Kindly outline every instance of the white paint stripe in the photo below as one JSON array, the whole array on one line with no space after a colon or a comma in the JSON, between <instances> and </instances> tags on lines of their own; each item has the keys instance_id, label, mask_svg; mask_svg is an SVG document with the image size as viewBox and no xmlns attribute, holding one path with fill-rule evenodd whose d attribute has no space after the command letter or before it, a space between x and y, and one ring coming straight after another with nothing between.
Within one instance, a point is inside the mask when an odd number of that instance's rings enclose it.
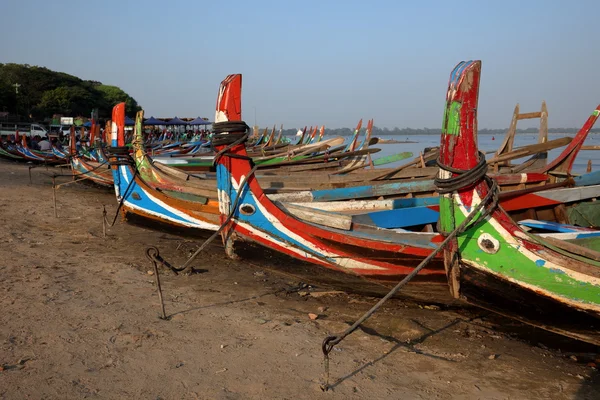
<instances>
[{"instance_id":1,"label":"white paint stripe","mask_svg":"<svg viewBox=\"0 0 600 400\"><path fill-rule=\"evenodd\" d=\"M547 233L537 234L536 236L542 237L543 238L547 237L561 240L576 239L580 236L582 236L586 234L594 233L595 232L591 232L587 231L588 232L579 232L557 233ZM597 237L595 236L588 236L591 237Z\"/></svg>"},{"instance_id":2,"label":"white paint stripe","mask_svg":"<svg viewBox=\"0 0 600 400\"><path fill-rule=\"evenodd\" d=\"M600 311L600 304L592 304L576 301L553 293L538 286L533 285L496 272L483 265L477 263L471 260L469 264L476 268L487 272L520 285L538 293L543 292L544 295L550 297L559 297L562 302L575 306L592 310ZM518 252L522 254L534 263L543 258L529 250L515 239L507 230L503 228L497 220L489 215L486 219L501 236L507 244L515 248ZM542 268L559 270L572 279L584 282L589 282L590 284L600 286L600 279L568 269L568 266L564 266L556 264L549 260L544 259L545 263ZM453 194L454 198L462 213L466 217L469 213L460 198L459 194ZM481 199L475 190L473 192L473 200L471 204L471 208L481 202ZM518 233L526 235L523 231ZM556 274L558 278L562 274Z\"/></svg>"},{"instance_id":3,"label":"white paint stripe","mask_svg":"<svg viewBox=\"0 0 600 400\"><path fill-rule=\"evenodd\" d=\"M215 231L218 229L218 225L208 222L200 220L179 211L161 201L145 192L149 199L159 206L162 207L185 220L182 221L171 217L137 205L127 199L124 203L133 209L136 209L145 213L159 217L161 219L171 221L185 226Z\"/></svg>"},{"instance_id":4,"label":"white paint stripe","mask_svg":"<svg viewBox=\"0 0 600 400\"><path fill-rule=\"evenodd\" d=\"M312 202L313 200L312 192L308 191L297 191L292 193L285 193L273 194L269 195L269 198L274 201L291 202Z\"/></svg>"},{"instance_id":5,"label":"white paint stripe","mask_svg":"<svg viewBox=\"0 0 600 400\"><path fill-rule=\"evenodd\" d=\"M321 254L326 257L332 258L335 263L345 268L354 269L385 270L385 268L345 257L340 257L340 254L331 252L323 248L319 248L311 242L288 229L261 204L251 191L249 193L256 203L259 209L268 221L279 231L318 254ZM239 186L235 179L230 175L232 186L238 192ZM279 242L278 244L288 249L292 250L292 248L289 244ZM270 241L274 241L275 239L268 235L262 234L264 238ZM243 181L243 176L240 180Z\"/></svg>"},{"instance_id":6,"label":"white paint stripe","mask_svg":"<svg viewBox=\"0 0 600 400\"><path fill-rule=\"evenodd\" d=\"M291 204L293 204L328 211L357 211L380 210L389 210L393 209L394 200L353 200L351 201L316 202L296 202ZM272 196L275 195L268 195L269 199L274 200Z\"/></svg>"},{"instance_id":7,"label":"white paint stripe","mask_svg":"<svg viewBox=\"0 0 600 400\"><path fill-rule=\"evenodd\" d=\"M528 180L528 175L525 173L521 173L521 178L520 183L526 183Z\"/></svg>"}]
</instances>

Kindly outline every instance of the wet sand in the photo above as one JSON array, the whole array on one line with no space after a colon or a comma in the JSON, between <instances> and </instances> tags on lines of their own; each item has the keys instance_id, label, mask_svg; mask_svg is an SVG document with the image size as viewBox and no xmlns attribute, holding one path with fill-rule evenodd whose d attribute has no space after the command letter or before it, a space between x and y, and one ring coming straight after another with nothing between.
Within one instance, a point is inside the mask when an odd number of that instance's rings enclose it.
<instances>
[{"instance_id":1,"label":"wet sand","mask_svg":"<svg viewBox=\"0 0 600 400\"><path fill-rule=\"evenodd\" d=\"M31 185L26 164L0 160L0 383L0 399L321 399L363 398L374 399L600 399L600 379L596 369L600 362L597 349L495 316L485 311L456 304L448 307L396 298L331 353L331 391L322 392L323 358L319 348L325 335L342 331L378 300L372 297L338 291L349 287L333 274L316 279L319 270L255 247L240 261L230 260L216 241L193 264L201 272L191 276L177 275L162 267L161 277L168 320L162 320L151 266L144 253L148 246L156 246L167 261L180 266L209 234L187 237L120 221L102 236L102 205L106 205L110 220L117 210L113 191L79 183L63 186L57 191L58 219L54 215L50 174L57 169L34 168ZM309 319L309 312L319 315L316 320ZM372 292L369 284L362 292Z\"/></svg>"}]
</instances>

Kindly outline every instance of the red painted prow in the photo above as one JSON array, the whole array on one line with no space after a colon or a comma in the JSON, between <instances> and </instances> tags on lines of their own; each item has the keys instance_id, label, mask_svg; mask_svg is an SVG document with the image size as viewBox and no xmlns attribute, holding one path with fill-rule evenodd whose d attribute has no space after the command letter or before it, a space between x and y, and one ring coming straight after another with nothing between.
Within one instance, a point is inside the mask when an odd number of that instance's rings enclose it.
<instances>
[{"instance_id":1,"label":"red painted prow","mask_svg":"<svg viewBox=\"0 0 600 400\"><path fill-rule=\"evenodd\" d=\"M358 123L358 124L355 130L356 134L353 139L353 140L349 149L351 152L356 150L356 146L360 132L361 127L362 129L362 124L363 120L361 119Z\"/></svg>"},{"instance_id":2,"label":"red painted prow","mask_svg":"<svg viewBox=\"0 0 600 400\"><path fill-rule=\"evenodd\" d=\"M360 135L360 128L362 128L362 117L359 122L358 120L358 125L356 125L356 129L353 131L356 133L352 139L352 143L351 143L349 148L348 149L349 151L353 151L356 150L356 143L358 143L358 138Z\"/></svg>"},{"instance_id":3,"label":"red painted prow","mask_svg":"<svg viewBox=\"0 0 600 400\"><path fill-rule=\"evenodd\" d=\"M97 128L96 120L92 118L92 122L90 130L90 144L92 147L95 143L96 137L96 126Z\"/></svg>"},{"instance_id":4,"label":"red painted prow","mask_svg":"<svg viewBox=\"0 0 600 400\"><path fill-rule=\"evenodd\" d=\"M449 82L446 100L446 109L443 122L440 151L440 160L444 165L463 170L469 170L476 166L479 160L477 137L477 110L481 65L481 61L469 61L458 64L453 71Z\"/></svg>"},{"instance_id":5,"label":"red painted prow","mask_svg":"<svg viewBox=\"0 0 600 400\"><path fill-rule=\"evenodd\" d=\"M366 136L366 142L368 146L368 144L370 140L372 135L372 131L374 122L374 119L370 119L368 122Z\"/></svg>"},{"instance_id":6,"label":"red painted prow","mask_svg":"<svg viewBox=\"0 0 600 400\"><path fill-rule=\"evenodd\" d=\"M70 131L70 153L72 156L76 154L77 152L76 148L75 127L73 126L71 126Z\"/></svg>"},{"instance_id":7,"label":"red painted prow","mask_svg":"<svg viewBox=\"0 0 600 400\"><path fill-rule=\"evenodd\" d=\"M570 143L556 159L539 172L546 173L551 171L558 172L570 173L574 162L578 153L583 145L591 129L594 125L600 115L600 106L599 104Z\"/></svg>"},{"instance_id":8,"label":"red painted prow","mask_svg":"<svg viewBox=\"0 0 600 400\"><path fill-rule=\"evenodd\" d=\"M241 98L242 76L241 74L230 74L221 83L217 100L215 118L215 122L236 121L241 120Z\"/></svg>"},{"instance_id":9,"label":"red painted prow","mask_svg":"<svg viewBox=\"0 0 600 400\"><path fill-rule=\"evenodd\" d=\"M116 134L117 146L121 147L125 146L124 134L125 122L125 103L119 103L113 107L112 116L112 133L113 137L111 139L115 139Z\"/></svg>"},{"instance_id":10,"label":"red painted prow","mask_svg":"<svg viewBox=\"0 0 600 400\"><path fill-rule=\"evenodd\" d=\"M316 127L312 128L312 133L311 131L310 139L307 141L310 143L313 141L316 135L318 128L318 126L314 126Z\"/></svg>"}]
</instances>

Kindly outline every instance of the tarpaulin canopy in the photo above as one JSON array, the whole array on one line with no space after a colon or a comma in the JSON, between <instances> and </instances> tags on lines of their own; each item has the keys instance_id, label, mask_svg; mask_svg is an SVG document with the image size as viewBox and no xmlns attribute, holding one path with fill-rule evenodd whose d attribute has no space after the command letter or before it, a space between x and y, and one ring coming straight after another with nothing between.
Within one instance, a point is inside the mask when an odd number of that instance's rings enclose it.
<instances>
[{"instance_id":1,"label":"tarpaulin canopy","mask_svg":"<svg viewBox=\"0 0 600 400\"><path fill-rule=\"evenodd\" d=\"M132 119L126 116L125 119L125 124L126 126L130 126L135 125L135 121Z\"/></svg>"},{"instance_id":2,"label":"tarpaulin canopy","mask_svg":"<svg viewBox=\"0 0 600 400\"><path fill-rule=\"evenodd\" d=\"M211 122L203 119L201 117L197 117L197 118L193 120L188 122L189 125L207 125L211 124Z\"/></svg>"},{"instance_id":3,"label":"tarpaulin canopy","mask_svg":"<svg viewBox=\"0 0 600 400\"><path fill-rule=\"evenodd\" d=\"M166 121L166 125L187 125L188 123L182 120L177 117L176 117L171 120L167 122Z\"/></svg>"},{"instance_id":4,"label":"tarpaulin canopy","mask_svg":"<svg viewBox=\"0 0 600 400\"><path fill-rule=\"evenodd\" d=\"M165 125L168 124L164 121L157 119L152 116L151 117L147 119L144 121L144 125Z\"/></svg>"}]
</instances>

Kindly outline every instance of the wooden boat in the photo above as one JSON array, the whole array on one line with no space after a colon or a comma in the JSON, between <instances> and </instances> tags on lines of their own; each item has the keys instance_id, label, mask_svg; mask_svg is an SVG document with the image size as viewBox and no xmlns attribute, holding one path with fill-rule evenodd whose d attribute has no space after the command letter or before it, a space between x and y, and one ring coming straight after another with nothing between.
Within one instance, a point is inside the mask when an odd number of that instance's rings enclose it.
<instances>
[{"instance_id":1,"label":"wooden boat","mask_svg":"<svg viewBox=\"0 0 600 400\"><path fill-rule=\"evenodd\" d=\"M158 190L176 190L180 192L186 192L186 187L190 187L190 191L195 192L199 189L203 190L202 195L217 199L216 174L205 174L200 175L187 174L177 169L154 162L153 158L144 151L142 134L135 133L132 146L134 150L133 157L138 171L142 179ZM288 169L284 175L264 171L257 175L262 185L266 186L268 193L277 193L280 189L292 186L305 190L311 188L309 181L303 186L299 186L295 181L300 174L303 180L304 171L295 172ZM320 170L312 173L313 179L340 183L363 179L357 174L346 176L334 176L331 171L325 172ZM367 146L369 134L372 125L370 121L365 140L360 146ZM353 164L347 164L346 167L340 166L337 172L341 171Z\"/></svg>"},{"instance_id":2,"label":"wooden boat","mask_svg":"<svg viewBox=\"0 0 600 400\"><path fill-rule=\"evenodd\" d=\"M113 187L114 183L111 169L107 162L102 162L88 161L77 152L76 145L75 130L72 126L70 134L70 155L69 159L73 175L78 178L82 179L86 179L99 185L107 187ZM95 130L95 120L92 124L92 130Z\"/></svg>"},{"instance_id":3,"label":"wooden boat","mask_svg":"<svg viewBox=\"0 0 600 400\"><path fill-rule=\"evenodd\" d=\"M246 154L240 127L237 131L227 128L233 121L239 121L241 105L230 105L220 97L218 103L217 118L214 127L218 133L222 129L229 129L215 136L215 145L222 154L217 168L219 195L222 218L228 224L223 234L226 244L232 233L239 237L253 241L300 259L353 274L370 277L398 278L409 272L417 259L428 255L441 239L434 233L420 233L394 229L381 229L375 224L358 220L356 216L306 208L304 214L289 212L290 205L272 201L273 196L267 196L260 186L260 181L256 176L256 168L252 166ZM220 95L228 94L229 82L242 79L237 74L229 77L222 83ZM565 151L568 156L557 160L562 166L575 154L570 146ZM510 200L531 194L533 189L508 196ZM595 112L581 131L588 131L597 116ZM435 260L432 268L424 279L435 277ZM471 126L471 121L461 120L459 124ZM600 186L594 186L595 196L600 194ZM544 183L549 177L541 173L540 180ZM506 176L500 175L498 179L510 183ZM520 175L521 182L533 177ZM229 94L229 98L239 98L239 96ZM400 199L408 202L420 199ZM221 128L220 122L224 123L225 128ZM544 189L538 186L535 190Z\"/></svg>"},{"instance_id":4,"label":"wooden boat","mask_svg":"<svg viewBox=\"0 0 600 400\"><path fill-rule=\"evenodd\" d=\"M447 108L452 111L446 115L442 131L439 181L452 192L444 194L440 202L441 226L444 232L450 232L463 222L471 212L483 203L484 209L466 229L450 242L444 253L445 267L451 294L455 297L506 316L564 335L600 345L600 244L598 237L565 241L533 236L516 225L494 200L496 185L483 174L475 172L484 161L477 147L476 124L455 124L456 120L476 119L481 64L480 60L460 63L451 78L447 95ZM472 182L465 185L455 182L458 177ZM600 114L596 109L594 115Z\"/></svg>"},{"instance_id":5,"label":"wooden boat","mask_svg":"<svg viewBox=\"0 0 600 400\"><path fill-rule=\"evenodd\" d=\"M220 208L225 226L223 232L224 242L228 244L233 234L259 243L299 259L355 275L386 280L396 280L411 272L415 265L435 248L437 235L432 235L409 232L397 233L351 223L350 219L340 215L312 210L304 213L303 218L291 214L285 205L272 203L263 191L254 175L255 169L251 166L244 142L247 137L246 133L238 134L241 129L222 132L222 126L228 127L234 121L245 130L245 124L239 122L241 118L240 103L241 75L230 75L221 84L215 117L213 144L222 156L218 160L217 170ZM439 285L440 271L438 258L418 279L423 282Z\"/></svg>"},{"instance_id":6,"label":"wooden boat","mask_svg":"<svg viewBox=\"0 0 600 400\"><path fill-rule=\"evenodd\" d=\"M161 221L168 224L192 228L198 228L216 231L217 225L199 225L197 219L208 221L214 221L220 214L218 208L213 205L217 202L218 196L216 180L190 179L190 176L178 170L155 164L145 150L143 144L143 138L139 124L136 122L132 143L133 155L120 158L118 171L119 181L115 180L115 189L126 213L134 214L144 217L151 215L153 219ZM289 205L288 208L291 213L305 215L306 208ZM142 201L133 194L142 192L149 198L160 197L160 201ZM119 132L119 123L117 120L117 141L121 136ZM143 113L139 114L137 120L142 120ZM176 217L171 214L177 210ZM135 179L131 181L130 177L134 175ZM316 212L314 218L320 218ZM135 188L139 186L139 192ZM194 213L190 214L193 209Z\"/></svg>"},{"instance_id":7,"label":"wooden boat","mask_svg":"<svg viewBox=\"0 0 600 400\"><path fill-rule=\"evenodd\" d=\"M23 160L23 157L14 150L11 149L12 145L10 145L6 143L3 143L0 139L0 157L1 157L12 160Z\"/></svg>"},{"instance_id":8,"label":"wooden boat","mask_svg":"<svg viewBox=\"0 0 600 400\"><path fill-rule=\"evenodd\" d=\"M130 214L180 227L216 230L219 225L219 211L217 202L204 196L165 190L159 191L153 188L141 179L129 153L130 149L125 144L124 128L125 124L125 103L120 103L113 107L111 130L111 146L108 150L113 176L114 186L117 199L124 217ZM136 130L142 131L143 112L139 112L136 118Z\"/></svg>"},{"instance_id":9,"label":"wooden boat","mask_svg":"<svg viewBox=\"0 0 600 400\"><path fill-rule=\"evenodd\" d=\"M538 134L538 144L543 144L548 142L548 111L545 101L543 101L539 112L520 113L520 104L516 104L509 128L501 144L495 153L493 158L499 160L505 155L513 152L518 120L540 119L540 124ZM542 168L546 166L547 158L547 151L541 151L534 155L530 159L518 166L520 170L527 168ZM509 161L499 161L490 165L491 170L496 173L503 169L508 169L515 172L521 172L518 170L512 170Z\"/></svg>"},{"instance_id":10,"label":"wooden boat","mask_svg":"<svg viewBox=\"0 0 600 400\"><path fill-rule=\"evenodd\" d=\"M430 175L438 167L425 167L423 168L410 168L399 170L387 175L386 179L380 180L381 176L376 176L368 182L358 181L354 184L348 184L341 188L332 188L324 185L311 191L295 191L289 194L280 194L276 196L276 200L291 202L329 202L349 200L382 198L393 200L405 198L424 197L430 197L436 193L436 187L433 179L425 177ZM568 144L556 158L543 167L533 170L512 166L511 170L518 169L518 173L510 172L492 175L497 181L502 190L524 190L552 184L569 186L570 182L568 181L574 161L591 129L599 117L594 112L586 121L575 137L562 142ZM536 154L540 151L547 151L549 142L541 144L536 144L513 150L500 156L487 161L488 165L518 157L525 157ZM539 203L532 203L530 208L538 208L545 202L541 199ZM531 159L524 162L525 166L532 166ZM531 215L526 218L535 218ZM600 105L595 109L600 110Z\"/></svg>"},{"instance_id":11,"label":"wooden boat","mask_svg":"<svg viewBox=\"0 0 600 400\"><path fill-rule=\"evenodd\" d=\"M50 164L57 164L63 162L55 156L51 151L49 152L38 151L30 149L27 144L26 137L24 135L16 139L15 150L17 154L21 156L25 160L39 163ZM21 142L19 145L19 138Z\"/></svg>"},{"instance_id":12,"label":"wooden boat","mask_svg":"<svg viewBox=\"0 0 600 400\"><path fill-rule=\"evenodd\" d=\"M381 169L352 171L352 167L326 169L319 165L299 165L285 166L280 163L276 168L266 170L262 164L257 175L263 189L270 193L279 192L277 200L291 202L341 202L347 200L353 201L357 199L423 197L435 195L435 187L433 180L437 167L427 166L429 161L435 161L432 157L437 157L437 151L433 151L415 159L420 168L401 168L388 173ZM512 124L504 142L489 163L489 168L504 176L498 178L503 190L520 190L560 182L567 185L565 178L570 175L573 162L596 119L593 115L585 123L574 139L564 138L548 141L545 133L540 136L541 143L514 149L511 141L516 130L516 122ZM543 104L542 112L536 113L515 114L512 121L541 116L542 133L547 130L547 112ZM550 149L566 145L564 150L552 163L546 164L546 152ZM533 156L519 165L507 164L511 159ZM214 173L202 173L202 179L211 179L215 177ZM310 171L310 175L290 174L297 171ZM543 200L538 203L533 203L531 208L542 206ZM342 210L340 203L332 205L337 210ZM358 165L361 169L367 165L359 162ZM190 180L196 174L191 173ZM378 202L370 202L371 206ZM354 138L350 143L356 143Z\"/></svg>"},{"instance_id":13,"label":"wooden boat","mask_svg":"<svg viewBox=\"0 0 600 400\"><path fill-rule=\"evenodd\" d=\"M329 166L338 167L334 163L340 161L345 168L353 168L362 163L367 157L381 150L379 149L368 148L368 144L354 150L348 150L345 146L341 146L345 140L341 137L336 137L318 142L291 146L281 147L269 153L265 150L251 152L255 163L266 169L273 168L277 169L282 166L320 164L321 168ZM155 161L165 165L175 167L192 173L197 172L214 171L214 153L198 153L190 156L175 155L167 157L163 156L153 157Z\"/></svg>"}]
</instances>

